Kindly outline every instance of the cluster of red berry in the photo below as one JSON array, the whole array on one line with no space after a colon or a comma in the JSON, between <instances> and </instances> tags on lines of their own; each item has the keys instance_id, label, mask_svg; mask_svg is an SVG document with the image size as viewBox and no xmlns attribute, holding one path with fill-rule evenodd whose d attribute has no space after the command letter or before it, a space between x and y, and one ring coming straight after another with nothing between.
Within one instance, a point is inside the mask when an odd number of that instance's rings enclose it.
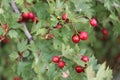
<instances>
[{"instance_id":1,"label":"cluster of red berry","mask_svg":"<svg viewBox=\"0 0 120 80\"><path fill-rule=\"evenodd\" d=\"M2 27L4 31L4 34L0 36L0 41L2 41L4 43L9 43L10 42L9 38L6 37L6 35L8 32L8 26L6 22L5 25L4 23Z\"/></svg>"},{"instance_id":2,"label":"cluster of red berry","mask_svg":"<svg viewBox=\"0 0 120 80\"><path fill-rule=\"evenodd\" d=\"M58 56L53 56L52 58L52 62L57 63L58 67L60 68L64 68L65 64L66 64L65 61L61 60L62 59ZM85 68L78 65L75 67L75 71L78 73L84 72L84 70ZM83 62L88 62L89 60L90 59L86 56L82 56L81 59Z\"/></svg>"},{"instance_id":3,"label":"cluster of red berry","mask_svg":"<svg viewBox=\"0 0 120 80\"><path fill-rule=\"evenodd\" d=\"M79 32L78 34L74 34L72 37L72 41L75 43L77 43L81 40L79 39L83 40L87 40L88 38L88 33L84 31ZM96 27L97 26L97 22L95 18L92 18L90 21L91 26Z\"/></svg>"},{"instance_id":4,"label":"cluster of red berry","mask_svg":"<svg viewBox=\"0 0 120 80\"><path fill-rule=\"evenodd\" d=\"M33 12L27 12L29 13L22 12L21 16L18 20L18 23L25 22L29 22L27 21L31 20L35 23L39 22L38 21L38 19Z\"/></svg>"},{"instance_id":5,"label":"cluster of red berry","mask_svg":"<svg viewBox=\"0 0 120 80\"><path fill-rule=\"evenodd\" d=\"M56 62L59 68L63 68L65 66L65 62L62 60L61 59L59 56L54 56L53 55L52 60L55 64Z\"/></svg>"},{"instance_id":6,"label":"cluster of red berry","mask_svg":"<svg viewBox=\"0 0 120 80\"><path fill-rule=\"evenodd\" d=\"M67 19L67 15L68 14L64 13L62 15L62 20L66 22L67 21L70 19ZM57 29L58 29L62 28L62 24L58 23L55 27Z\"/></svg>"}]
</instances>

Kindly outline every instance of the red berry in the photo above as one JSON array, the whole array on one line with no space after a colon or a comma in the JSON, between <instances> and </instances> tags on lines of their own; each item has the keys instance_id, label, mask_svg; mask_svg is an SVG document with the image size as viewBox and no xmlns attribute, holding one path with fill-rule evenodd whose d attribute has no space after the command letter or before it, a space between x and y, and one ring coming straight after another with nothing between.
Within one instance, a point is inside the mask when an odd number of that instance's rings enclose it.
<instances>
[{"instance_id":1,"label":"red berry","mask_svg":"<svg viewBox=\"0 0 120 80\"><path fill-rule=\"evenodd\" d=\"M62 26L61 24L57 24L55 28L59 29L63 27Z\"/></svg>"},{"instance_id":2,"label":"red berry","mask_svg":"<svg viewBox=\"0 0 120 80\"><path fill-rule=\"evenodd\" d=\"M81 40L87 40L88 38L88 33L84 31L80 32L79 36Z\"/></svg>"},{"instance_id":3,"label":"red berry","mask_svg":"<svg viewBox=\"0 0 120 80\"><path fill-rule=\"evenodd\" d=\"M37 22L39 21L37 17L35 17L31 20L35 23L39 23Z\"/></svg>"},{"instance_id":4,"label":"red berry","mask_svg":"<svg viewBox=\"0 0 120 80\"><path fill-rule=\"evenodd\" d=\"M62 15L62 20L66 20L67 19L67 15L68 14L64 13Z\"/></svg>"},{"instance_id":5,"label":"red berry","mask_svg":"<svg viewBox=\"0 0 120 80\"><path fill-rule=\"evenodd\" d=\"M22 15L21 15L23 19L28 20L29 18L29 17L28 13L26 13L22 12Z\"/></svg>"},{"instance_id":6,"label":"red berry","mask_svg":"<svg viewBox=\"0 0 120 80\"><path fill-rule=\"evenodd\" d=\"M96 19L94 18L93 17L90 21L91 26L96 27L97 25L98 24Z\"/></svg>"},{"instance_id":7,"label":"red berry","mask_svg":"<svg viewBox=\"0 0 120 80\"><path fill-rule=\"evenodd\" d=\"M105 28L102 29L102 34L104 35L108 35L108 30Z\"/></svg>"},{"instance_id":8,"label":"red berry","mask_svg":"<svg viewBox=\"0 0 120 80\"><path fill-rule=\"evenodd\" d=\"M76 72L79 73L84 72L84 69L80 66L76 66L75 69Z\"/></svg>"},{"instance_id":9,"label":"red berry","mask_svg":"<svg viewBox=\"0 0 120 80\"><path fill-rule=\"evenodd\" d=\"M12 80L21 80L21 78L19 77L14 77L14 79Z\"/></svg>"},{"instance_id":10,"label":"red berry","mask_svg":"<svg viewBox=\"0 0 120 80\"><path fill-rule=\"evenodd\" d=\"M4 38L2 42L6 44L10 42L10 39L9 38L5 38L5 40Z\"/></svg>"},{"instance_id":11,"label":"red berry","mask_svg":"<svg viewBox=\"0 0 120 80\"><path fill-rule=\"evenodd\" d=\"M80 39L79 35L74 35L72 36L72 40L74 43L78 43L80 40Z\"/></svg>"},{"instance_id":12,"label":"red berry","mask_svg":"<svg viewBox=\"0 0 120 80\"><path fill-rule=\"evenodd\" d=\"M5 29L9 28L8 27L6 22L4 25L3 23L3 28Z\"/></svg>"},{"instance_id":13,"label":"red berry","mask_svg":"<svg viewBox=\"0 0 120 80\"><path fill-rule=\"evenodd\" d=\"M59 68L63 68L65 66L65 62L63 61L59 61L58 66Z\"/></svg>"},{"instance_id":14,"label":"red berry","mask_svg":"<svg viewBox=\"0 0 120 80\"><path fill-rule=\"evenodd\" d=\"M33 12L30 12L28 13L29 19L33 19L35 16Z\"/></svg>"},{"instance_id":15,"label":"red berry","mask_svg":"<svg viewBox=\"0 0 120 80\"><path fill-rule=\"evenodd\" d=\"M8 31L8 27L6 22L4 25L3 23L3 28L6 33Z\"/></svg>"},{"instance_id":16,"label":"red berry","mask_svg":"<svg viewBox=\"0 0 120 80\"><path fill-rule=\"evenodd\" d=\"M50 38L54 38L54 34L50 33L49 36Z\"/></svg>"},{"instance_id":17,"label":"red berry","mask_svg":"<svg viewBox=\"0 0 120 80\"><path fill-rule=\"evenodd\" d=\"M6 38L4 36L0 36L0 41L4 40Z\"/></svg>"},{"instance_id":18,"label":"red berry","mask_svg":"<svg viewBox=\"0 0 120 80\"><path fill-rule=\"evenodd\" d=\"M81 60L84 62L88 62L89 60L90 59L86 56L82 56Z\"/></svg>"},{"instance_id":19,"label":"red berry","mask_svg":"<svg viewBox=\"0 0 120 80\"><path fill-rule=\"evenodd\" d=\"M58 56L54 56L53 55L52 60L54 63L58 63L60 59L60 57Z\"/></svg>"},{"instance_id":20,"label":"red berry","mask_svg":"<svg viewBox=\"0 0 120 80\"><path fill-rule=\"evenodd\" d=\"M16 22L20 23L24 20L22 18L18 18L18 21Z\"/></svg>"}]
</instances>

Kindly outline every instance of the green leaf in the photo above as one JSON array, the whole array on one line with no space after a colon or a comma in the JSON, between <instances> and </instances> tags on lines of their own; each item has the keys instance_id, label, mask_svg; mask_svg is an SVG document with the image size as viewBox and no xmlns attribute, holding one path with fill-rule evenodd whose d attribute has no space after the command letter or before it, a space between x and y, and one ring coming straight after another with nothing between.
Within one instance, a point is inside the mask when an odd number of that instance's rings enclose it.
<instances>
[{"instance_id":1,"label":"green leaf","mask_svg":"<svg viewBox=\"0 0 120 80\"><path fill-rule=\"evenodd\" d=\"M37 33L36 31L36 37L38 35L42 35L46 33L47 31L47 29L43 28L39 29L38 29Z\"/></svg>"},{"instance_id":2,"label":"green leaf","mask_svg":"<svg viewBox=\"0 0 120 80\"><path fill-rule=\"evenodd\" d=\"M11 60L13 61L17 59L18 57L18 53L17 52L13 52L9 55Z\"/></svg>"},{"instance_id":3,"label":"green leaf","mask_svg":"<svg viewBox=\"0 0 120 80\"><path fill-rule=\"evenodd\" d=\"M23 5L24 1L25 0L15 0L16 3L20 5Z\"/></svg>"},{"instance_id":4,"label":"green leaf","mask_svg":"<svg viewBox=\"0 0 120 80\"><path fill-rule=\"evenodd\" d=\"M90 66L88 66L86 70L87 80L94 80L95 76L95 70L94 72L93 68L91 64Z\"/></svg>"},{"instance_id":5,"label":"green leaf","mask_svg":"<svg viewBox=\"0 0 120 80\"><path fill-rule=\"evenodd\" d=\"M27 49L28 48L27 41L28 40L23 40L17 44L18 51L22 52L23 51Z\"/></svg>"},{"instance_id":6,"label":"green leaf","mask_svg":"<svg viewBox=\"0 0 120 80\"><path fill-rule=\"evenodd\" d=\"M10 30L9 33L8 33L11 38L17 38L18 37L18 33L14 30Z\"/></svg>"},{"instance_id":7,"label":"green leaf","mask_svg":"<svg viewBox=\"0 0 120 80\"><path fill-rule=\"evenodd\" d=\"M3 14L4 12L4 11L1 7L0 9L0 14Z\"/></svg>"},{"instance_id":8,"label":"green leaf","mask_svg":"<svg viewBox=\"0 0 120 80\"><path fill-rule=\"evenodd\" d=\"M20 74L25 71L25 67L29 65L31 63L27 62L20 62L18 65L17 69L17 73Z\"/></svg>"},{"instance_id":9,"label":"green leaf","mask_svg":"<svg viewBox=\"0 0 120 80\"><path fill-rule=\"evenodd\" d=\"M29 51L25 51L23 54L23 57L26 57L30 54Z\"/></svg>"},{"instance_id":10,"label":"green leaf","mask_svg":"<svg viewBox=\"0 0 120 80\"><path fill-rule=\"evenodd\" d=\"M96 80L104 80L104 79L106 76L105 77L106 73L105 74L106 63L103 63L100 67L96 75Z\"/></svg>"}]
</instances>

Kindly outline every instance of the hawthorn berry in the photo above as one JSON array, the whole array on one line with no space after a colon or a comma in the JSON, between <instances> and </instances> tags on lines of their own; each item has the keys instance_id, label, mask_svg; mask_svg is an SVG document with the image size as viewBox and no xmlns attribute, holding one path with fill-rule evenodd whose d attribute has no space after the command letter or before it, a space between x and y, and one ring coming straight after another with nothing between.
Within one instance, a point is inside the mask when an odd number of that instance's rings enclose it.
<instances>
[{"instance_id":1,"label":"hawthorn berry","mask_svg":"<svg viewBox=\"0 0 120 80\"><path fill-rule=\"evenodd\" d=\"M58 63L58 67L61 68L63 68L65 66L65 62L63 61L59 61Z\"/></svg>"},{"instance_id":2,"label":"hawthorn berry","mask_svg":"<svg viewBox=\"0 0 120 80\"><path fill-rule=\"evenodd\" d=\"M53 55L52 60L54 63L58 63L60 61L60 57L58 56L54 56Z\"/></svg>"},{"instance_id":3,"label":"hawthorn berry","mask_svg":"<svg viewBox=\"0 0 120 80\"><path fill-rule=\"evenodd\" d=\"M48 35L50 39L54 38L54 34L51 33Z\"/></svg>"},{"instance_id":4,"label":"hawthorn berry","mask_svg":"<svg viewBox=\"0 0 120 80\"><path fill-rule=\"evenodd\" d=\"M24 20L28 20L29 18L29 17L28 13L22 12L22 15L21 15Z\"/></svg>"},{"instance_id":5,"label":"hawthorn berry","mask_svg":"<svg viewBox=\"0 0 120 80\"><path fill-rule=\"evenodd\" d=\"M67 15L68 14L64 13L62 15L62 20L66 20L67 19Z\"/></svg>"},{"instance_id":6,"label":"hawthorn berry","mask_svg":"<svg viewBox=\"0 0 120 80\"><path fill-rule=\"evenodd\" d=\"M39 23L37 22L39 21L37 17L36 16L31 20L35 23Z\"/></svg>"},{"instance_id":7,"label":"hawthorn berry","mask_svg":"<svg viewBox=\"0 0 120 80\"><path fill-rule=\"evenodd\" d=\"M96 19L94 18L93 17L90 21L91 26L96 27L98 24Z\"/></svg>"},{"instance_id":8,"label":"hawthorn berry","mask_svg":"<svg viewBox=\"0 0 120 80\"><path fill-rule=\"evenodd\" d=\"M84 62L88 62L89 60L90 59L86 56L82 56L81 60Z\"/></svg>"},{"instance_id":9,"label":"hawthorn berry","mask_svg":"<svg viewBox=\"0 0 120 80\"><path fill-rule=\"evenodd\" d=\"M13 80L21 80L21 78L19 77L14 77Z\"/></svg>"},{"instance_id":10,"label":"hawthorn berry","mask_svg":"<svg viewBox=\"0 0 120 80\"><path fill-rule=\"evenodd\" d=\"M10 39L9 38L5 38L5 40L4 38L2 42L6 44L10 42Z\"/></svg>"},{"instance_id":11,"label":"hawthorn berry","mask_svg":"<svg viewBox=\"0 0 120 80\"><path fill-rule=\"evenodd\" d=\"M8 27L6 22L4 25L3 23L3 28L5 29L9 28Z\"/></svg>"},{"instance_id":12,"label":"hawthorn berry","mask_svg":"<svg viewBox=\"0 0 120 80\"><path fill-rule=\"evenodd\" d=\"M79 73L84 72L84 69L80 66L76 66L75 69L76 72Z\"/></svg>"},{"instance_id":13,"label":"hawthorn berry","mask_svg":"<svg viewBox=\"0 0 120 80\"><path fill-rule=\"evenodd\" d=\"M54 27L58 29L62 28L62 25L61 24L58 24Z\"/></svg>"},{"instance_id":14,"label":"hawthorn berry","mask_svg":"<svg viewBox=\"0 0 120 80\"><path fill-rule=\"evenodd\" d=\"M33 19L35 16L33 12L29 12L28 15L29 19Z\"/></svg>"},{"instance_id":15,"label":"hawthorn berry","mask_svg":"<svg viewBox=\"0 0 120 80\"><path fill-rule=\"evenodd\" d=\"M74 35L72 36L72 40L74 43L78 43L80 40L80 39L79 35Z\"/></svg>"},{"instance_id":16,"label":"hawthorn berry","mask_svg":"<svg viewBox=\"0 0 120 80\"><path fill-rule=\"evenodd\" d=\"M16 22L20 23L24 20L22 18L18 18L18 21Z\"/></svg>"},{"instance_id":17,"label":"hawthorn berry","mask_svg":"<svg viewBox=\"0 0 120 80\"><path fill-rule=\"evenodd\" d=\"M84 31L80 32L79 36L81 40L87 40L88 38L88 33Z\"/></svg>"},{"instance_id":18,"label":"hawthorn berry","mask_svg":"<svg viewBox=\"0 0 120 80\"><path fill-rule=\"evenodd\" d=\"M105 36L109 35L108 34L108 30L105 28L102 29L102 34Z\"/></svg>"}]
</instances>

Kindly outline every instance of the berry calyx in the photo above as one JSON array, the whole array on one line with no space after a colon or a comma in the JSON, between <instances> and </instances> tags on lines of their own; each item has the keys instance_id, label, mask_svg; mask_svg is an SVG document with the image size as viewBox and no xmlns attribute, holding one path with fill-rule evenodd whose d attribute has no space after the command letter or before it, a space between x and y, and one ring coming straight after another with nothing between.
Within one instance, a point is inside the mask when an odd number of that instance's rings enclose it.
<instances>
[{"instance_id":1,"label":"berry calyx","mask_svg":"<svg viewBox=\"0 0 120 80\"><path fill-rule=\"evenodd\" d=\"M62 25L61 24L58 24L54 27L58 29L62 28Z\"/></svg>"},{"instance_id":2,"label":"berry calyx","mask_svg":"<svg viewBox=\"0 0 120 80\"><path fill-rule=\"evenodd\" d=\"M21 15L23 19L27 20L25 19L27 19L28 21L29 17L28 13L26 13L22 12L22 15Z\"/></svg>"},{"instance_id":3,"label":"berry calyx","mask_svg":"<svg viewBox=\"0 0 120 80\"><path fill-rule=\"evenodd\" d=\"M105 28L102 29L102 34L105 36L109 35L108 34L108 30Z\"/></svg>"},{"instance_id":4,"label":"berry calyx","mask_svg":"<svg viewBox=\"0 0 120 80\"><path fill-rule=\"evenodd\" d=\"M87 40L88 38L88 33L84 31L80 32L79 36L81 40Z\"/></svg>"},{"instance_id":5,"label":"berry calyx","mask_svg":"<svg viewBox=\"0 0 120 80\"><path fill-rule=\"evenodd\" d=\"M91 26L96 27L97 25L98 24L96 19L94 18L93 17L90 21Z\"/></svg>"},{"instance_id":6,"label":"berry calyx","mask_svg":"<svg viewBox=\"0 0 120 80\"><path fill-rule=\"evenodd\" d=\"M76 72L79 73L84 72L84 69L80 66L76 66L75 69Z\"/></svg>"},{"instance_id":7,"label":"berry calyx","mask_svg":"<svg viewBox=\"0 0 120 80\"><path fill-rule=\"evenodd\" d=\"M90 59L86 56L82 56L81 60L84 62L88 62L89 60Z\"/></svg>"},{"instance_id":8,"label":"berry calyx","mask_svg":"<svg viewBox=\"0 0 120 80\"><path fill-rule=\"evenodd\" d=\"M66 20L67 19L67 15L68 14L64 13L62 15L62 20Z\"/></svg>"},{"instance_id":9,"label":"berry calyx","mask_svg":"<svg viewBox=\"0 0 120 80\"><path fill-rule=\"evenodd\" d=\"M65 62L63 61L59 61L58 63L58 67L61 68L63 68L65 66Z\"/></svg>"},{"instance_id":10,"label":"berry calyx","mask_svg":"<svg viewBox=\"0 0 120 80\"><path fill-rule=\"evenodd\" d=\"M52 60L54 63L58 63L60 61L60 57L58 56L54 56L53 55Z\"/></svg>"},{"instance_id":11,"label":"berry calyx","mask_svg":"<svg viewBox=\"0 0 120 80\"><path fill-rule=\"evenodd\" d=\"M35 16L33 12L29 12L28 15L29 19L33 19Z\"/></svg>"},{"instance_id":12,"label":"berry calyx","mask_svg":"<svg viewBox=\"0 0 120 80\"><path fill-rule=\"evenodd\" d=\"M80 39L79 35L74 35L72 36L72 40L74 43L78 43L80 40Z\"/></svg>"}]
</instances>

